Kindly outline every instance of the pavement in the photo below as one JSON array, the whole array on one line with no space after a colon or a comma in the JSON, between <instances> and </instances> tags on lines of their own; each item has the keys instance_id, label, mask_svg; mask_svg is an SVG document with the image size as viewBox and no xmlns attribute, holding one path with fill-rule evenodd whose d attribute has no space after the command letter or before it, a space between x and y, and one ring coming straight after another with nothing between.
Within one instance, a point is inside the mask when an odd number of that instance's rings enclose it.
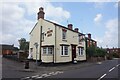
<instances>
[{"instance_id":1,"label":"pavement","mask_svg":"<svg viewBox=\"0 0 120 80\"><path fill-rule=\"evenodd\" d=\"M2 55L0 55L0 80L2 77Z\"/></svg>"}]
</instances>

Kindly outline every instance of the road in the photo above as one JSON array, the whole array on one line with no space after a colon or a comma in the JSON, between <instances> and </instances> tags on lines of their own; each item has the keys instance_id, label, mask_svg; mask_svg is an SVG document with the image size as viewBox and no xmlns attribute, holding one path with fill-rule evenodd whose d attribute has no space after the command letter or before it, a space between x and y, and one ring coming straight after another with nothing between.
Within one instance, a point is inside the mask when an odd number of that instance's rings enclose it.
<instances>
[{"instance_id":1,"label":"road","mask_svg":"<svg viewBox=\"0 0 120 80\"><path fill-rule=\"evenodd\" d=\"M116 78L120 77L120 76L117 75L119 75L120 59L108 60L102 62L102 64L98 64L96 63L92 64L84 62L79 64L74 64L58 66L48 67L39 66L38 69L34 69L34 66L30 68L35 70L35 72L26 72L22 71L24 67L24 64L20 62L15 61L3 58L2 61L2 77L5 78L21 78L23 80L29 80L30 78L35 79L46 78L50 79L51 78L94 78L96 80L100 80L104 78ZM35 62L32 63L31 66L34 65Z\"/></svg>"},{"instance_id":2,"label":"road","mask_svg":"<svg viewBox=\"0 0 120 80\"><path fill-rule=\"evenodd\" d=\"M94 78L98 80L100 80L104 78L116 78L120 77L120 71L119 73L120 69L119 71L120 64L120 60L116 59L112 60L106 61L101 64L85 67L80 69L74 70L65 71L64 73L56 75L49 76L48 78Z\"/></svg>"}]
</instances>

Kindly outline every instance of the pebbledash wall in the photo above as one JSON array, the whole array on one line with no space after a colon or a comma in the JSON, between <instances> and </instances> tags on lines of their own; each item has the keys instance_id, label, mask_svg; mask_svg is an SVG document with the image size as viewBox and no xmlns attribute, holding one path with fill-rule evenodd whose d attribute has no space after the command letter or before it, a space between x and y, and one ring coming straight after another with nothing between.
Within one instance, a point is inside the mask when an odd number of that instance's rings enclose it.
<instances>
[{"instance_id":1,"label":"pebbledash wall","mask_svg":"<svg viewBox=\"0 0 120 80\"><path fill-rule=\"evenodd\" d=\"M48 20L44 19L44 14L42 6L39 10L41 10L38 13L38 21L35 25L31 32L30 33L30 40L29 53L32 53L33 57L33 60L36 60L36 48L34 44L37 42L38 44L38 49L37 60L42 60L42 62L46 63L50 63L52 62L57 63L70 62L75 60L79 61L86 60L86 54L85 39L84 41L85 35L79 32L77 28L74 30L72 29L72 25L68 25L68 27L65 27L61 25L55 23ZM40 53L41 50L41 55ZM40 45L41 43L41 47Z\"/></svg>"}]
</instances>

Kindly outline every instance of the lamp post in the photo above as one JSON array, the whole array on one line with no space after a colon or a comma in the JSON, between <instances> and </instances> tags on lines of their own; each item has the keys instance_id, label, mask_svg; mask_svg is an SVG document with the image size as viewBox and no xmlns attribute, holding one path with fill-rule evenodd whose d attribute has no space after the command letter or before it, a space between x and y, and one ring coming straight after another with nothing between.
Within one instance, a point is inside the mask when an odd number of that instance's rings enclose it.
<instances>
[{"instance_id":1,"label":"lamp post","mask_svg":"<svg viewBox=\"0 0 120 80\"><path fill-rule=\"evenodd\" d=\"M37 60L38 48L38 43L37 42L35 43L34 44L36 48L36 67L37 65Z\"/></svg>"}]
</instances>

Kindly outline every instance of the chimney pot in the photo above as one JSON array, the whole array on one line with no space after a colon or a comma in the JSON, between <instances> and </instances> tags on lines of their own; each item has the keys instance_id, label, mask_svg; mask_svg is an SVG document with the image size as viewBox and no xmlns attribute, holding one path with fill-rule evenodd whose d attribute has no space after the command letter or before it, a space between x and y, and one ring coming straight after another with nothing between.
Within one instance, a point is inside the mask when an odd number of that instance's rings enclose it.
<instances>
[{"instance_id":1,"label":"chimney pot","mask_svg":"<svg viewBox=\"0 0 120 80\"><path fill-rule=\"evenodd\" d=\"M44 10L44 8L42 7L39 8L38 17L38 21L40 18L44 19L44 13L45 15Z\"/></svg>"},{"instance_id":2,"label":"chimney pot","mask_svg":"<svg viewBox=\"0 0 120 80\"><path fill-rule=\"evenodd\" d=\"M74 31L79 32L79 29L77 28L75 28Z\"/></svg>"},{"instance_id":3,"label":"chimney pot","mask_svg":"<svg viewBox=\"0 0 120 80\"><path fill-rule=\"evenodd\" d=\"M72 24L68 24L68 28L72 30L73 25Z\"/></svg>"},{"instance_id":4,"label":"chimney pot","mask_svg":"<svg viewBox=\"0 0 120 80\"><path fill-rule=\"evenodd\" d=\"M89 32L88 37L90 40L91 38L91 34Z\"/></svg>"}]
</instances>

